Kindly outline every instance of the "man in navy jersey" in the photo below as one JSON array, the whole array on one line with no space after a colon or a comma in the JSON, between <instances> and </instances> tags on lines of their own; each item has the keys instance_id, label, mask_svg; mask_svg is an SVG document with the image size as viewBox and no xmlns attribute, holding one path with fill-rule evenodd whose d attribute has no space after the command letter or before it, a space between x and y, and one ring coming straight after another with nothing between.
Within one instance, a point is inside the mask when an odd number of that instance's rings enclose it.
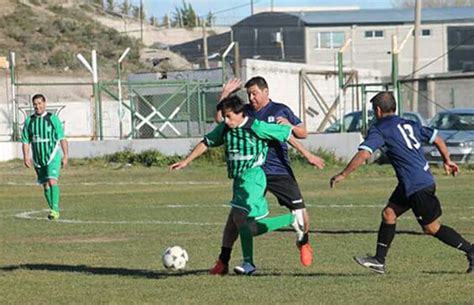
<instances>
[{"instance_id":1,"label":"man in navy jersey","mask_svg":"<svg viewBox=\"0 0 474 305\"><path fill-rule=\"evenodd\" d=\"M365 141L359 146L359 150L342 172L331 178L330 183L332 188L337 183L343 181L347 176L365 162L378 147L386 146L387 154L396 173L398 184L388 201L382 213L382 220L378 233L376 252L375 256L357 256L353 258L358 264L380 274L385 274L385 258L395 234L396 221L399 216L411 209L424 232L435 237L446 244L465 252L469 263L467 273L473 273L474 257L474 247L453 229L440 223L439 218L442 214L440 202L435 194L436 187L435 182L421 148L421 142L428 142L435 145L442 156L446 173L455 176L458 172L458 166L450 160L447 148L441 137L437 136L437 130L422 126L418 123L395 116L396 104L393 94L389 92L379 92L371 101L377 122L371 126Z\"/></svg>"},{"instance_id":2,"label":"man in navy jersey","mask_svg":"<svg viewBox=\"0 0 474 305\"><path fill-rule=\"evenodd\" d=\"M293 227L297 233L297 246L300 251L300 260L303 266L311 266L313 257L313 252L309 242L309 219L300 190L290 164L288 156L288 147L286 143L277 141L272 141L268 143L269 148L267 158L263 167L267 181L267 190L277 197L279 204L288 207L295 216L296 220ZM244 111L246 115L268 123L291 125L294 137L301 139L307 137L307 132L301 121L288 106L272 101L269 97L269 90L267 82L261 77L252 77L245 85L250 104L245 105ZM224 228L221 252L215 266L210 270L210 274L226 274L233 244L238 236L238 232L232 229L229 220ZM224 86L220 100L225 98L241 88L241 80L235 79L230 81ZM324 167L324 161L316 156L316 166L320 169ZM215 120L219 123L222 119L221 113L217 111Z\"/></svg>"}]
</instances>

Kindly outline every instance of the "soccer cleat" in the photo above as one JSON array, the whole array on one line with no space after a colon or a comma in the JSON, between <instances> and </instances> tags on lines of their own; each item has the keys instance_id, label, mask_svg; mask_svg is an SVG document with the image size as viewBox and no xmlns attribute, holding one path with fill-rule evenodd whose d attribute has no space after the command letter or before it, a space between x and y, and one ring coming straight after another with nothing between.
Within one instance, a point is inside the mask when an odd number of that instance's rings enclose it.
<instances>
[{"instance_id":1,"label":"soccer cleat","mask_svg":"<svg viewBox=\"0 0 474 305\"><path fill-rule=\"evenodd\" d=\"M304 244L299 247L300 255L300 261L303 266L307 267L311 265L313 260L313 250L310 244L308 243Z\"/></svg>"},{"instance_id":2,"label":"soccer cleat","mask_svg":"<svg viewBox=\"0 0 474 305\"><path fill-rule=\"evenodd\" d=\"M214 275L224 275L228 274L229 269L228 268L228 264L223 263L220 259L218 259L215 264L213 268L209 270L209 274Z\"/></svg>"},{"instance_id":3,"label":"soccer cleat","mask_svg":"<svg viewBox=\"0 0 474 305\"><path fill-rule=\"evenodd\" d=\"M370 270L380 274L385 274L386 270L385 269L385 264L381 263L377 260L377 258L367 255L365 256L354 256L353 259L360 265L369 269Z\"/></svg>"},{"instance_id":4,"label":"soccer cleat","mask_svg":"<svg viewBox=\"0 0 474 305\"><path fill-rule=\"evenodd\" d=\"M474 274L474 252L469 252L471 253L466 254L469 264L469 266L466 273L469 273Z\"/></svg>"},{"instance_id":5,"label":"soccer cleat","mask_svg":"<svg viewBox=\"0 0 474 305\"><path fill-rule=\"evenodd\" d=\"M55 220L59 219L60 215L59 212L52 210L51 210L47 217L48 217L49 220Z\"/></svg>"},{"instance_id":6,"label":"soccer cleat","mask_svg":"<svg viewBox=\"0 0 474 305\"><path fill-rule=\"evenodd\" d=\"M252 264L247 262L245 262L241 264L243 265L237 266L233 269L235 273L241 275L251 275L256 271L256 267Z\"/></svg>"}]
</instances>

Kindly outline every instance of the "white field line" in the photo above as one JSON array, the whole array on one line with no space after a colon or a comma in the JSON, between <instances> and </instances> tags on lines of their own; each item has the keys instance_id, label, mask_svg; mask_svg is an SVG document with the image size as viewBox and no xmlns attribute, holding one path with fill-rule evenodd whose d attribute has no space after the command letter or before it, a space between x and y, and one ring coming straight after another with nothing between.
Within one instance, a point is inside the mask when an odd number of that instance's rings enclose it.
<instances>
[{"instance_id":1,"label":"white field line","mask_svg":"<svg viewBox=\"0 0 474 305\"><path fill-rule=\"evenodd\" d=\"M189 222L185 221L161 221L157 220L143 221L97 221L85 220L63 219L60 219L52 221L55 222L71 224L150 224L179 225L187 225L208 226L212 226L217 225L222 226L224 223ZM36 220L49 221L46 216L40 217L35 215L42 213L46 214L49 210L41 210L29 211L16 214L15 217L20 219L31 220Z\"/></svg>"},{"instance_id":2,"label":"white field line","mask_svg":"<svg viewBox=\"0 0 474 305\"><path fill-rule=\"evenodd\" d=\"M160 182L146 181L114 182L108 182L105 181L101 182L88 182L66 183L59 183L62 185L83 185L87 186L104 185L221 185L224 183L217 181L178 181L172 182L166 181ZM35 186L39 184L35 183L26 183L8 182L4 185L13 186Z\"/></svg>"}]
</instances>

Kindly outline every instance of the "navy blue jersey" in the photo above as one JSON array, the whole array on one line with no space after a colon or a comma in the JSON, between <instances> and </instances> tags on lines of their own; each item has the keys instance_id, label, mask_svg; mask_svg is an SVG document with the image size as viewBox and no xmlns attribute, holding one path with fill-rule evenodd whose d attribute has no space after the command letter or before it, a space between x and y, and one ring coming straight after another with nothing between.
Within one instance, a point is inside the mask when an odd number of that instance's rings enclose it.
<instances>
[{"instance_id":1,"label":"navy blue jersey","mask_svg":"<svg viewBox=\"0 0 474 305\"><path fill-rule=\"evenodd\" d=\"M288 147L286 142L270 141L268 144L269 148L266 161L263 167L265 174L270 175L293 175L293 174L288 157ZM292 125L296 126L301 124L302 122L292 111L289 107L283 104L270 101L267 105L258 111L256 111L248 104L246 105L245 110L246 115L250 116L262 121L269 123L276 123L277 118L280 117L286 118Z\"/></svg>"},{"instance_id":2,"label":"navy blue jersey","mask_svg":"<svg viewBox=\"0 0 474 305\"><path fill-rule=\"evenodd\" d=\"M359 150L366 150L372 153L378 148L384 146L387 155L391 163L395 170L399 183L405 191L406 197L418 191L435 183L427 162L423 154L421 147L422 142L427 142L431 144L436 139L437 130L422 126L418 123L413 121L400 118L399 116L394 115L383 118L370 127L368 134L364 142L359 146Z\"/></svg>"}]
</instances>

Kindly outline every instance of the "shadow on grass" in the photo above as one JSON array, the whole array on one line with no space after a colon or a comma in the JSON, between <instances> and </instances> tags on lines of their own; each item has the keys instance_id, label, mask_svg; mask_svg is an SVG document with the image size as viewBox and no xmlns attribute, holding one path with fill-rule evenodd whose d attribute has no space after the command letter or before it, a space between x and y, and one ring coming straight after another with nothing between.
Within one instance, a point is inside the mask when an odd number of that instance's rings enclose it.
<instances>
[{"instance_id":1,"label":"shadow on grass","mask_svg":"<svg viewBox=\"0 0 474 305\"><path fill-rule=\"evenodd\" d=\"M315 234L323 234L334 235L355 234L377 234L379 230L353 229L350 229L346 230L311 230L308 232ZM415 235L424 235L424 233L419 231L405 230L398 230L397 229L396 234ZM281 228L283 229L279 229L276 231L285 232L293 232L295 231L291 228Z\"/></svg>"},{"instance_id":2,"label":"shadow on grass","mask_svg":"<svg viewBox=\"0 0 474 305\"><path fill-rule=\"evenodd\" d=\"M172 277L180 277L192 275L209 275L208 270L204 270L172 271L164 271L160 272L138 269L115 268L99 267L93 267L85 265L70 265L48 264L22 264L20 265L13 265L0 267L0 272L11 272L19 270L45 271L60 272L80 273L98 275L112 275L136 277L140 277L150 279L164 279ZM369 273L326 273L322 272L308 273L289 273L267 270L266 272L264 269L251 276L263 277L270 276L283 276L306 277L347 277L374 276ZM229 274L228 276L246 277L245 276L233 274Z\"/></svg>"},{"instance_id":3,"label":"shadow on grass","mask_svg":"<svg viewBox=\"0 0 474 305\"><path fill-rule=\"evenodd\" d=\"M48 271L61 272L81 273L99 275L113 275L124 276L139 277L153 279L162 279L172 277L179 277L193 275L207 275L209 270L170 271L161 271L161 272L139 269L116 268L104 267L95 267L84 265L70 265L48 264L22 264L20 265L15 265L0 267L0 272L10 272L18 270Z\"/></svg>"}]
</instances>

